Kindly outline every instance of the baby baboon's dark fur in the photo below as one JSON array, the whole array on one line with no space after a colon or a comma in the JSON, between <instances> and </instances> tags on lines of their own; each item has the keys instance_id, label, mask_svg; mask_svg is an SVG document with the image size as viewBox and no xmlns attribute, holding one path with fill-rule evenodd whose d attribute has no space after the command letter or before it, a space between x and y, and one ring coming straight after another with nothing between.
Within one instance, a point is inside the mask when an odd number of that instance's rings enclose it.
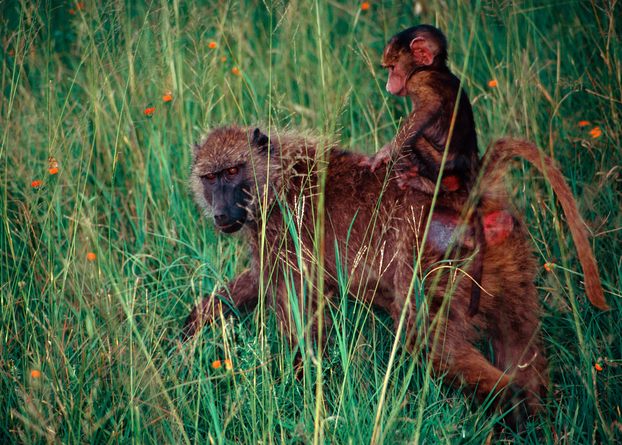
<instances>
[{"instance_id":1,"label":"baby baboon's dark fur","mask_svg":"<svg viewBox=\"0 0 622 445\"><path fill-rule=\"evenodd\" d=\"M542 352L538 332L540 306L533 280L536 266L523 224L508 216L502 199L482 199L484 214L502 216L491 224L495 229L506 227L508 232L490 239L484 255L483 289L479 312L473 317L466 316L471 294L470 263L474 243L472 229L460 238L458 220L465 198L453 193L439 196L427 242L423 243L424 232L431 205L431 195L410 188L403 190L393 181L385 182L385 168L373 172L359 164L363 156L326 146L313 139L287 133L270 135L270 139L260 131L232 126L211 131L202 145L195 147L191 178L191 190L199 206L213 215L217 227L226 232L243 225L250 244L252 263L250 269L233 280L217 298L208 297L192 311L186 321L185 334L192 337L203 324L212 322L227 307L222 300L238 308L257 305L260 279L265 287L266 301L274 307L280 323L290 342L295 344L297 336L291 312L297 307L305 320L317 318L317 303L311 283L318 284L309 274L318 267L316 236L320 170L325 176L324 206L326 211L323 292L329 299L341 294L337 279L340 268L347 267L348 296L383 309L398 323L402 311L406 310L406 331L409 349L428 344L428 356L435 370L454 386L467 385L481 403L491 395L504 407L514 398L525 401L522 409L514 409L509 424L522 423L524 412L532 413L538 410L548 384L547 361ZM426 298L407 298L414 272L424 283ZM494 352L492 363L474 345L483 336ZM457 238L461 247L451 263L443 262L445 252ZM496 145L506 151L529 143L517 140L502 140ZM421 322L422 308L416 305L427 304L429 317ZM506 162L504 156L494 156L490 165ZM237 198L235 209L221 205ZM328 316L322 313L325 328L331 324ZM495 181L499 178L491 172L488 176ZM238 208L248 209L241 217ZM417 257L422 264L414 270Z\"/></svg>"}]
</instances>

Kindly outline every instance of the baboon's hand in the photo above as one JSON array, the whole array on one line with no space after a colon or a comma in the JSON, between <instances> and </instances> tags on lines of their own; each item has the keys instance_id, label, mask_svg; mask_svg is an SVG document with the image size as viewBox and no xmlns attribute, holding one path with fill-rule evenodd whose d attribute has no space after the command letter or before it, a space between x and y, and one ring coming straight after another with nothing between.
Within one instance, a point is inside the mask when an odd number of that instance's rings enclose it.
<instances>
[{"instance_id":1,"label":"baboon's hand","mask_svg":"<svg viewBox=\"0 0 622 445\"><path fill-rule=\"evenodd\" d=\"M380 149L372 158L365 157L360 163L359 161L359 166L369 166L372 172L379 168L382 163L388 163L391 158L391 144L387 144Z\"/></svg>"},{"instance_id":2,"label":"baboon's hand","mask_svg":"<svg viewBox=\"0 0 622 445\"><path fill-rule=\"evenodd\" d=\"M195 307L185 320L183 329L181 335L182 340L185 341L194 337L199 330L206 324L211 324L216 317L222 312L222 306L220 301L218 298L206 297L200 304Z\"/></svg>"},{"instance_id":3,"label":"baboon's hand","mask_svg":"<svg viewBox=\"0 0 622 445\"><path fill-rule=\"evenodd\" d=\"M420 184L423 178L415 174L410 174L406 172L398 175L397 178L397 185L403 190L408 188L421 189ZM433 191L433 186L432 189Z\"/></svg>"},{"instance_id":4,"label":"baboon's hand","mask_svg":"<svg viewBox=\"0 0 622 445\"><path fill-rule=\"evenodd\" d=\"M411 157L405 157L400 161L399 172L396 178L397 185L403 190L410 188L422 191L425 193L434 193L435 183L426 177L420 175L418 166L412 161Z\"/></svg>"}]
</instances>

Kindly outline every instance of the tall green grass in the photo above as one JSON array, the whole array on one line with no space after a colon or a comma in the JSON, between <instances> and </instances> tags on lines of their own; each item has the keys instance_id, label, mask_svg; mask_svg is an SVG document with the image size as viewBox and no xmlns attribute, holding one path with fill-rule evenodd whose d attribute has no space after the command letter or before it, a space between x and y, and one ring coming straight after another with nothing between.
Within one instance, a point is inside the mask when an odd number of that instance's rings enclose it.
<instances>
[{"instance_id":1,"label":"tall green grass","mask_svg":"<svg viewBox=\"0 0 622 445\"><path fill-rule=\"evenodd\" d=\"M504 134L529 138L555 158L571 185L590 231L611 313L591 308L582 291L580 270L563 217L544 182L530 167L517 162L507 186L528 227L541 268L537 279L543 306L542 336L551 364L551 385L545 415L529 424L525 443L615 443L622 440L620 291L622 278L621 213L622 11L615 1L425 2L420 13L411 2L372 2L366 12L356 2L173 2L5 2L1 3L0 242L0 443L370 443L372 436L382 443L479 443L514 440L510 433L492 434L498 419L427 371L425 363L401 350L392 369L386 370L395 332L389 316L343 299L333 311L335 325L325 357L304 350L305 375L297 380L290 351L272 313L265 307L234 320L223 318L185 345L178 341L183 319L197 301L248 267L247 250L240 238L216 234L209 220L201 219L186 190L192 144L211 127L232 122L289 127L340 138L344 147L372 153L390 140L411 105L384 92L385 74L378 69L381 50L391 34L420 22L438 25L449 37L451 69L464 79L474 108L481 148ZM383 405L379 393L387 370L390 379ZM213 368L214 361L230 359L234 369ZM60 163L58 174L48 173L50 155ZM546 272L546 261L560 266ZM588 134L597 126L601 136Z\"/></svg>"}]
</instances>

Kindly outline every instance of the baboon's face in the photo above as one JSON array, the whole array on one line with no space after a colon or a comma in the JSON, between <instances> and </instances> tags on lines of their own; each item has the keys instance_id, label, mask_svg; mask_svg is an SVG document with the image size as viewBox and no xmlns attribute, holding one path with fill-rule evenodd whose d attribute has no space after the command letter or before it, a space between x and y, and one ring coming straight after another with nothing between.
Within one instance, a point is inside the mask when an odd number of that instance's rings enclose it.
<instances>
[{"instance_id":1,"label":"baboon's face","mask_svg":"<svg viewBox=\"0 0 622 445\"><path fill-rule=\"evenodd\" d=\"M218 171L202 174L200 177L203 188L204 197L212 208L214 222L217 228L225 233L233 233L241 229L244 225L248 217L248 207L250 200L250 187L246 180L246 167L244 163Z\"/></svg>"},{"instance_id":2,"label":"baboon's face","mask_svg":"<svg viewBox=\"0 0 622 445\"><path fill-rule=\"evenodd\" d=\"M267 180L271 153L273 149L268 137L257 128L253 131L234 126L213 130L202 145L194 145L194 159L190 181L190 186L196 202L205 211L206 215L211 215L217 228L226 234L238 231L248 222L254 218L257 199L257 190L269 190L265 185ZM275 164L271 169L275 174L279 164Z\"/></svg>"}]
</instances>

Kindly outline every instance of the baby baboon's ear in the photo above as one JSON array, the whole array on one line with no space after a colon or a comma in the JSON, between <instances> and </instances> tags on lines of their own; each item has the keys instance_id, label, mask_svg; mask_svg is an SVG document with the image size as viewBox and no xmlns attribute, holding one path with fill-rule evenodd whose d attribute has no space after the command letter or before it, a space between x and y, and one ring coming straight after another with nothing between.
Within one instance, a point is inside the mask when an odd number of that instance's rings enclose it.
<instances>
[{"instance_id":1,"label":"baby baboon's ear","mask_svg":"<svg viewBox=\"0 0 622 445\"><path fill-rule=\"evenodd\" d=\"M251 140L252 143L259 148L259 152L261 152L267 149L268 148L269 138L258 129L260 128L256 128L253 132ZM272 151L272 147L270 147L270 151Z\"/></svg>"}]
</instances>

